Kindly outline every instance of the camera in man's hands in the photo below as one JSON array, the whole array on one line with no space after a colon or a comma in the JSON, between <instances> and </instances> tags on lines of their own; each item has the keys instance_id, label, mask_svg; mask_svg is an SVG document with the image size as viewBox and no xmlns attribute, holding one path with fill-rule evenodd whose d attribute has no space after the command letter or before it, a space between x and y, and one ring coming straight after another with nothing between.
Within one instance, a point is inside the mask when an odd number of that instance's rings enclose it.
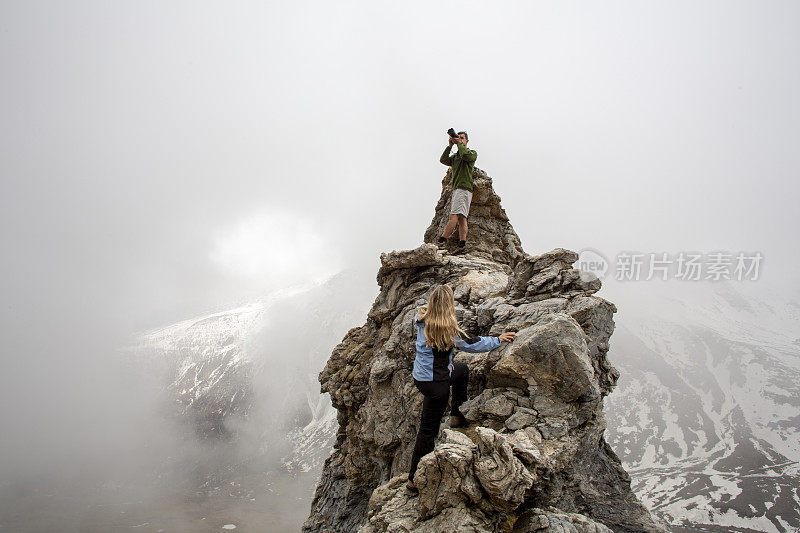
<instances>
[{"instance_id":1,"label":"camera in man's hands","mask_svg":"<svg viewBox=\"0 0 800 533\"><path fill-rule=\"evenodd\" d=\"M451 128L447 130L447 132L449 136L454 138L458 138L458 136L454 129L455 128Z\"/></svg>"}]
</instances>

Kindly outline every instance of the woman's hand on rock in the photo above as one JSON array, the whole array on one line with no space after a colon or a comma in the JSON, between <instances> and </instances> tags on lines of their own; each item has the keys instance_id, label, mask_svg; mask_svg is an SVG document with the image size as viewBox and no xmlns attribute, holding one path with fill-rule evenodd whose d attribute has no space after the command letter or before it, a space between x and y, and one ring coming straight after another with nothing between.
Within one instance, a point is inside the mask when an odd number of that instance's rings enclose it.
<instances>
[{"instance_id":1,"label":"woman's hand on rock","mask_svg":"<svg viewBox=\"0 0 800 533\"><path fill-rule=\"evenodd\" d=\"M503 332L499 337L502 343L503 342L510 342L516 337L516 333L514 332Z\"/></svg>"}]
</instances>

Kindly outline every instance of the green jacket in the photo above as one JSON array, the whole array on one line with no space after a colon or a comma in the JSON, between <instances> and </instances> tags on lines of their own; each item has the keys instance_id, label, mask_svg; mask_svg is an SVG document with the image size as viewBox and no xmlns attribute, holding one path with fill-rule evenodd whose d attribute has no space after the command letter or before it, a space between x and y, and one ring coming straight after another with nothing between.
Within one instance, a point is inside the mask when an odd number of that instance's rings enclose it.
<instances>
[{"instance_id":1,"label":"green jacket","mask_svg":"<svg viewBox=\"0 0 800 533\"><path fill-rule=\"evenodd\" d=\"M462 143L457 143L457 153L453 156L449 155L451 147L447 146L440 159L441 163L451 167L452 183L453 189L459 188L473 191L473 170L475 162L477 158L477 152L473 150L468 150Z\"/></svg>"}]
</instances>

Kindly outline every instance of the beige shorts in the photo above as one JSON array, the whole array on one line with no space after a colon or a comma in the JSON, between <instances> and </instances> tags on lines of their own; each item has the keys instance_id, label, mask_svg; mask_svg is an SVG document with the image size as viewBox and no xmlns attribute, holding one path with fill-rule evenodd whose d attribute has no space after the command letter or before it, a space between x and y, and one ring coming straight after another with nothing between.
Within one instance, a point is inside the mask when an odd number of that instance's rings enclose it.
<instances>
[{"instance_id":1,"label":"beige shorts","mask_svg":"<svg viewBox=\"0 0 800 533\"><path fill-rule=\"evenodd\" d=\"M468 217L473 192L465 189L455 188L452 193L450 214L460 214L466 217Z\"/></svg>"}]
</instances>

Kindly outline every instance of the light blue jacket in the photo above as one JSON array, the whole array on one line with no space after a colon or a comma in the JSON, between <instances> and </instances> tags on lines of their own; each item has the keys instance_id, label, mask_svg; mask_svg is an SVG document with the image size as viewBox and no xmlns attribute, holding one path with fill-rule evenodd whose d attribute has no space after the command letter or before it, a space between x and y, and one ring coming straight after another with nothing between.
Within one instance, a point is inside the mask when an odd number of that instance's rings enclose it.
<instances>
[{"instance_id":1,"label":"light blue jacket","mask_svg":"<svg viewBox=\"0 0 800 533\"><path fill-rule=\"evenodd\" d=\"M434 355L432 347L426 345L425 326L424 321L418 320L418 314L414 314L414 323L417 328L416 351L416 356L414 361L412 374L413 378L419 381L432 381L433 377ZM457 336L455 344L458 349L466 352L475 353L488 352L502 345L499 337L478 337L474 339L463 340ZM448 368L451 373L452 369L453 348L449 353L449 359Z\"/></svg>"}]
</instances>

